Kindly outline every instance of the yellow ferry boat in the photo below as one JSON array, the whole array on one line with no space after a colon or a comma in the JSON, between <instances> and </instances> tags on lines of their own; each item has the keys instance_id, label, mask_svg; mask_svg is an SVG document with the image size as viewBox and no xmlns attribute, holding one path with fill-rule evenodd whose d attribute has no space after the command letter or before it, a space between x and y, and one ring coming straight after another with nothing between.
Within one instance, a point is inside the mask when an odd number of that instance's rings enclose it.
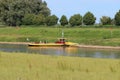
<instances>
[{"instance_id":1,"label":"yellow ferry boat","mask_svg":"<svg viewBox=\"0 0 120 80\"><path fill-rule=\"evenodd\" d=\"M67 42L65 37L64 39L64 32L62 30L62 38L59 38L56 42L52 43L47 43L46 41L44 42L31 43L27 45L29 46L36 47L78 47L79 46L78 43L68 42Z\"/></svg>"},{"instance_id":2,"label":"yellow ferry boat","mask_svg":"<svg viewBox=\"0 0 120 80\"><path fill-rule=\"evenodd\" d=\"M79 45L77 43L69 42L67 42L65 38L59 38L58 41L57 41L53 43L41 42L37 43L39 42L35 43L31 43L27 45L29 46L36 47L71 47L69 46L73 47L77 47Z\"/></svg>"}]
</instances>

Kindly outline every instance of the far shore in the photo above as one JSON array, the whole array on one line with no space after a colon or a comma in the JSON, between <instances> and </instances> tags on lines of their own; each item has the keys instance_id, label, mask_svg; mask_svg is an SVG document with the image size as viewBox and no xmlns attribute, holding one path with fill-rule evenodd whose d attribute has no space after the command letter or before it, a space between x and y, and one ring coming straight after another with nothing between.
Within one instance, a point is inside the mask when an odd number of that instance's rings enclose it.
<instances>
[{"instance_id":1,"label":"far shore","mask_svg":"<svg viewBox=\"0 0 120 80\"><path fill-rule=\"evenodd\" d=\"M93 45L83 45L79 44L78 46L77 44L77 47L82 48L86 48L99 49L115 49L113 50L117 49L115 50L120 50L120 47L118 46L114 47L116 46L105 46ZM0 42L0 44L18 44L27 45L31 42Z\"/></svg>"},{"instance_id":2,"label":"far shore","mask_svg":"<svg viewBox=\"0 0 120 80\"><path fill-rule=\"evenodd\" d=\"M120 50L120 47L108 46L102 46L90 45L80 45L77 47L83 48L87 48L100 49L113 49Z\"/></svg>"},{"instance_id":3,"label":"far shore","mask_svg":"<svg viewBox=\"0 0 120 80\"><path fill-rule=\"evenodd\" d=\"M0 42L0 44L19 44L26 45L30 43L31 42Z\"/></svg>"}]
</instances>

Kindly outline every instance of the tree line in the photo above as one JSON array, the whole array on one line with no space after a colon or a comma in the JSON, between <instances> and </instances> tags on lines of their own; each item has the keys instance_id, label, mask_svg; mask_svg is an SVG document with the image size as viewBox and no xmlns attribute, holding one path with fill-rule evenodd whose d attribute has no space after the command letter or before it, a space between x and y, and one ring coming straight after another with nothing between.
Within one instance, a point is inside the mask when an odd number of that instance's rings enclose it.
<instances>
[{"instance_id":1,"label":"tree line","mask_svg":"<svg viewBox=\"0 0 120 80\"><path fill-rule=\"evenodd\" d=\"M89 11L85 13L85 15L83 16L79 14L75 14L68 19L67 19L66 15L62 15L60 19L55 15L51 15L50 10L47 6L47 3L45 1L39 0L0 0L0 22L4 23L5 25L12 26L29 25L43 25L52 26L58 24L58 22L63 26L68 25L73 26L90 25L94 25L96 21L96 18L93 13L89 12ZM116 12L115 16L112 20L109 16L102 16L100 19L100 24L103 25L118 25L119 27L120 23L120 10L117 12Z\"/></svg>"},{"instance_id":2,"label":"tree line","mask_svg":"<svg viewBox=\"0 0 120 80\"><path fill-rule=\"evenodd\" d=\"M42 16L46 17L50 15L50 10L47 6L47 3L45 1L39 0L0 0L0 21L1 21L5 24L9 26L19 26L23 24L24 23L26 22L22 22L26 19L23 19L27 16L25 15L33 17L39 15L39 16L42 15L41 18ZM34 17L37 19L38 19L38 17ZM33 15L30 15L31 14Z\"/></svg>"}]
</instances>

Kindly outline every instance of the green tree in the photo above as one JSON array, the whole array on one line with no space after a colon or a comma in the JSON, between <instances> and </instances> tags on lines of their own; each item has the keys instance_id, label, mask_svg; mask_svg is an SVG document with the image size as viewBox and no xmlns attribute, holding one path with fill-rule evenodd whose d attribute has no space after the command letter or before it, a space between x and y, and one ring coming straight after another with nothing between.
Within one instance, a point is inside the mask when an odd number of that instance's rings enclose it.
<instances>
[{"instance_id":1,"label":"green tree","mask_svg":"<svg viewBox=\"0 0 120 80\"><path fill-rule=\"evenodd\" d=\"M40 25L44 25L45 23L45 19L44 15L40 14L39 15L35 15L35 17L33 19L33 24Z\"/></svg>"},{"instance_id":2,"label":"green tree","mask_svg":"<svg viewBox=\"0 0 120 80\"><path fill-rule=\"evenodd\" d=\"M72 16L71 16L69 20L70 25L73 26L78 26L82 24L82 16L80 14L76 14Z\"/></svg>"},{"instance_id":3,"label":"green tree","mask_svg":"<svg viewBox=\"0 0 120 80\"><path fill-rule=\"evenodd\" d=\"M112 19L110 17L106 16L102 16L102 18L100 18L100 23L101 21L102 25L108 25L112 24Z\"/></svg>"},{"instance_id":4,"label":"green tree","mask_svg":"<svg viewBox=\"0 0 120 80\"><path fill-rule=\"evenodd\" d=\"M94 24L96 19L92 13L91 12L87 12L84 16L83 19L83 23L86 25L93 25Z\"/></svg>"},{"instance_id":5,"label":"green tree","mask_svg":"<svg viewBox=\"0 0 120 80\"><path fill-rule=\"evenodd\" d=\"M74 16L71 16L69 20L69 22L71 26L75 26L76 24L75 25L76 19L75 21Z\"/></svg>"},{"instance_id":6,"label":"green tree","mask_svg":"<svg viewBox=\"0 0 120 80\"><path fill-rule=\"evenodd\" d=\"M63 14L60 20L60 24L63 26L67 25L68 23L67 17L64 15Z\"/></svg>"},{"instance_id":7,"label":"green tree","mask_svg":"<svg viewBox=\"0 0 120 80\"><path fill-rule=\"evenodd\" d=\"M115 25L115 20L113 19L111 19L111 24L114 25Z\"/></svg>"},{"instance_id":8,"label":"green tree","mask_svg":"<svg viewBox=\"0 0 120 80\"><path fill-rule=\"evenodd\" d=\"M55 15L50 15L52 16L48 16L46 19L46 25L50 26L55 25L56 25L58 21L58 17Z\"/></svg>"},{"instance_id":9,"label":"green tree","mask_svg":"<svg viewBox=\"0 0 120 80\"><path fill-rule=\"evenodd\" d=\"M115 19L115 25L120 25L120 9L115 15L114 21Z\"/></svg>"},{"instance_id":10,"label":"green tree","mask_svg":"<svg viewBox=\"0 0 120 80\"><path fill-rule=\"evenodd\" d=\"M26 14L36 14L34 15L42 14L47 17L48 16L50 15L50 11L48 7L47 8L47 3L43 2L42 1L42 0L0 0L0 18L6 25L13 26L18 26L22 24L22 20Z\"/></svg>"},{"instance_id":11,"label":"green tree","mask_svg":"<svg viewBox=\"0 0 120 80\"><path fill-rule=\"evenodd\" d=\"M34 25L33 20L35 16L34 14L25 14L23 19L22 20L22 24L25 25L33 25L33 23Z\"/></svg>"}]
</instances>

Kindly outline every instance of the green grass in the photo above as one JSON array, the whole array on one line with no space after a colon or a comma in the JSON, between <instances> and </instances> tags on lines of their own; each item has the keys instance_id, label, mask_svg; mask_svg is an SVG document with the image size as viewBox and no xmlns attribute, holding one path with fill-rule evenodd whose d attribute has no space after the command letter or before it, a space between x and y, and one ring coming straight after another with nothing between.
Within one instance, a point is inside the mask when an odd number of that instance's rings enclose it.
<instances>
[{"instance_id":1,"label":"green grass","mask_svg":"<svg viewBox=\"0 0 120 80\"><path fill-rule=\"evenodd\" d=\"M90 45L95 45L112 46L120 46L120 28L113 28L112 30L109 28L77 28L79 27L74 28L59 28L58 26L52 27L40 27L36 26L38 27L32 26L32 27L27 26L23 26L19 28L8 27L2 28L0 28L0 41L4 41L17 42L26 42L26 39L29 38L31 42L32 41L40 41L47 40L48 42L52 42L56 41L57 38L61 37L61 33L62 29L64 30L65 37L70 41L76 42L81 44Z\"/></svg>"},{"instance_id":2,"label":"green grass","mask_svg":"<svg viewBox=\"0 0 120 80\"><path fill-rule=\"evenodd\" d=\"M119 77L120 71L120 60L110 59L102 59L82 58L74 57L50 56L36 54L32 54L14 53L6 53L0 52L0 80L120 80L120 75Z\"/></svg>"}]
</instances>

